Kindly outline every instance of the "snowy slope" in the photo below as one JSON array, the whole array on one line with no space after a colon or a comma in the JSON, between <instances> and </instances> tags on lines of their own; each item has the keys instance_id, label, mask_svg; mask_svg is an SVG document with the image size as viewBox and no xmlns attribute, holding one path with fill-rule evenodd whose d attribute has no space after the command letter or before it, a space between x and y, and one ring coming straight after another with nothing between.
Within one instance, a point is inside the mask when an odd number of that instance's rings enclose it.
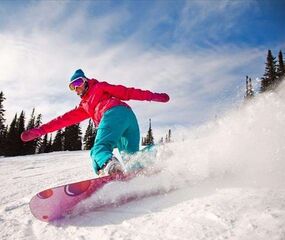
<instances>
[{"instance_id":1,"label":"snowy slope","mask_svg":"<svg viewBox=\"0 0 285 240\"><path fill-rule=\"evenodd\" d=\"M33 194L48 187L93 177L88 151L56 153L0 159L0 187L1 191L0 204L0 239L148 239L285 239L285 94L284 85L277 93L271 93L257 98L249 104L230 110L223 116L201 127L194 129L177 129L174 133L176 142L160 147L156 165L164 170L155 176L137 178L128 183L115 183L109 185L95 196L83 202L76 208L74 216L50 225L39 221L30 214L28 203ZM110 203L125 195L132 194L144 195L158 190L161 194L128 203L118 207L93 209L98 201Z\"/></svg>"}]
</instances>

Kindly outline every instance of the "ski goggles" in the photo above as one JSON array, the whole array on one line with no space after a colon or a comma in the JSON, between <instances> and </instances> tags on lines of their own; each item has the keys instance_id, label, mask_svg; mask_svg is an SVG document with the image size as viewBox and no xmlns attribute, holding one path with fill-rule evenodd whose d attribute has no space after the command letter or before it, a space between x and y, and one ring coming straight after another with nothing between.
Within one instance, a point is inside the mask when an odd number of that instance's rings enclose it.
<instances>
[{"instance_id":1,"label":"ski goggles","mask_svg":"<svg viewBox=\"0 0 285 240\"><path fill-rule=\"evenodd\" d=\"M76 90L77 87L82 87L86 81L86 79L81 77L78 78L72 81L69 85L70 90L72 91Z\"/></svg>"}]
</instances>

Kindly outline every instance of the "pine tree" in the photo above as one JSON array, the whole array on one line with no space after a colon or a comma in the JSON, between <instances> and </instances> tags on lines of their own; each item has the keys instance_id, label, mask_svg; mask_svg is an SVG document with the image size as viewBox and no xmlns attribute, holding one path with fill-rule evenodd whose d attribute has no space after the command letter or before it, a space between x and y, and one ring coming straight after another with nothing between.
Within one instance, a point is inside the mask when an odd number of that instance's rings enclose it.
<instances>
[{"instance_id":1,"label":"pine tree","mask_svg":"<svg viewBox=\"0 0 285 240\"><path fill-rule=\"evenodd\" d=\"M153 145L154 143L154 139L151 126L151 119L149 119L149 128L146 138L145 137L142 143L143 146L149 145Z\"/></svg>"},{"instance_id":2,"label":"pine tree","mask_svg":"<svg viewBox=\"0 0 285 240\"><path fill-rule=\"evenodd\" d=\"M282 51L280 49L278 56L277 74L278 78L278 83L280 83L283 79L285 76L285 69L284 64Z\"/></svg>"},{"instance_id":3,"label":"pine tree","mask_svg":"<svg viewBox=\"0 0 285 240\"><path fill-rule=\"evenodd\" d=\"M36 117L35 127L39 127L42 123L42 114L38 114L37 119Z\"/></svg>"},{"instance_id":4,"label":"pine tree","mask_svg":"<svg viewBox=\"0 0 285 240\"><path fill-rule=\"evenodd\" d=\"M47 149L48 141L48 135L46 134L41 142L39 146L38 153L46 153Z\"/></svg>"},{"instance_id":5,"label":"pine tree","mask_svg":"<svg viewBox=\"0 0 285 240\"><path fill-rule=\"evenodd\" d=\"M261 93L269 90L273 90L276 87L277 83L277 76L276 61L271 52L271 50L268 50L267 60L264 74L261 81L261 87L260 91Z\"/></svg>"},{"instance_id":6,"label":"pine tree","mask_svg":"<svg viewBox=\"0 0 285 240\"><path fill-rule=\"evenodd\" d=\"M25 154L35 154L36 152L37 145L39 140L37 139L30 141L25 144ZM29 120L26 130L27 130L35 128L35 108L33 108L30 120Z\"/></svg>"},{"instance_id":7,"label":"pine tree","mask_svg":"<svg viewBox=\"0 0 285 240\"><path fill-rule=\"evenodd\" d=\"M35 124L35 128L38 128L42 123L42 114L38 114L36 118ZM35 153L38 153L39 152L39 148L40 148L42 142L42 138L38 138L37 140L36 138L35 149Z\"/></svg>"},{"instance_id":8,"label":"pine tree","mask_svg":"<svg viewBox=\"0 0 285 240\"><path fill-rule=\"evenodd\" d=\"M97 131L91 119L90 118L83 140L84 144L84 150L89 150L93 147L96 136Z\"/></svg>"},{"instance_id":9,"label":"pine tree","mask_svg":"<svg viewBox=\"0 0 285 240\"><path fill-rule=\"evenodd\" d=\"M3 103L5 99L3 92L0 92L0 133L2 132L5 127L5 120L4 116L5 112L4 108Z\"/></svg>"},{"instance_id":10,"label":"pine tree","mask_svg":"<svg viewBox=\"0 0 285 240\"><path fill-rule=\"evenodd\" d=\"M46 153L52 152L53 151L52 148L52 135L51 135L49 140L47 144L47 146L45 152Z\"/></svg>"},{"instance_id":11,"label":"pine tree","mask_svg":"<svg viewBox=\"0 0 285 240\"><path fill-rule=\"evenodd\" d=\"M170 143L172 141L171 137L172 139L171 129L169 129L167 134L166 135L165 139L165 143Z\"/></svg>"},{"instance_id":12,"label":"pine tree","mask_svg":"<svg viewBox=\"0 0 285 240\"><path fill-rule=\"evenodd\" d=\"M251 78L250 79L247 75L246 77L246 89L245 100L248 100L254 97L254 90L253 90Z\"/></svg>"},{"instance_id":13,"label":"pine tree","mask_svg":"<svg viewBox=\"0 0 285 240\"><path fill-rule=\"evenodd\" d=\"M169 128L168 133L168 142L171 142L172 140L171 128L170 130Z\"/></svg>"},{"instance_id":14,"label":"pine tree","mask_svg":"<svg viewBox=\"0 0 285 240\"><path fill-rule=\"evenodd\" d=\"M25 114L23 110L20 115L18 120L17 121L16 127L17 131L15 144L17 148L17 155L24 155L25 153L25 146L24 148L25 143L22 141L20 137L21 133L25 131Z\"/></svg>"},{"instance_id":15,"label":"pine tree","mask_svg":"<svg viewBox=\"0 0 285 240\"><path fill-rule=\"evenodd\" d=\"M151 126L151 119L149 119L149 128L147 136L148 142L147 140L148 144L149 145L153 145L154 143L154 139Z\"/></svg>"},{"instance_id":16,"label":"pine tree","mask_svg":"<svg viewBox=\"0 0 285 240\"><path fill-rule=\"evenodd\" d=\"M4 147L5 137L7 133L7 128L5 126L5 120L4 116L5 112L3 104L3 102L5 99L3 92L1 90L0 95L0 156L4 154Z\"/></svg>"},{"instance_id":17,"label":"pine tree","mask_svg":"<svg viewBox=\"0 0 285 240\"><path fill-rule=\"evenodd\" d=\"M43 139L40 144L38 148L38 153L47 153L52 152L52 137L51 135L49 141L48 138L48 134L46 134L43 138Z\"/></svg>"},{"instance_id":18,"label":"pine tree","mask_svg":"<svg viewBox=\"0 0 285 240\"><path fill-rule=\"evenodd\" d=\"M5 150L7 146L7 140L8 130L8 126L5 126L1 133L1 140L0 145L1 143L0 150L0 156L4 156L5 154Z\"/></svg>"},{"instance_id":19,"label":"pine tree","mask_svg":"<svg viewBox=\"0 0 285 240\"><path fill-rule=\"evenodd\" d=\"M35 114L34 116L35 112L35 108L33 108L30 120L29 121L27 126L27 130L31 129L35 127Z\"/></svg>"},{"instance_id":20,"label":"pine tree","mask_svg":"<svg viewBox=\"0 0 285 240\"><path fill-rule=\"evenodd\" d=\"M81 134L80 124L76 124L71 126L65 128L64 137L64 150L67 151L65 150L71 151L80 150L82 149Z\"/></svg>"},{"instance_id":21,"label":"pine tree","mask_svg":"<svg viewBox=\"0 0 285 240\"><path fill-rule=\"evenodd\" d=\"M17 122L17 114L16 114L9 127L8 132L7 130L7 135L5 139L5 144L3 149L4 151L4 155L7 156L16 156L16 146L15 144L17 136L17 130L16 126Z\"/></svg>"},{"instance_id":22,"label":"pine tree","mask_svg":"<svg viewBox=\"0 0 285 240\"><path fill-rule=\"evenodd\" d=\"M64 135L62 131L63 130L58 130L56 134L55 138L51 146L51 150L54 151L63 151L64 149Z\"/></svg>"}]
</instances>

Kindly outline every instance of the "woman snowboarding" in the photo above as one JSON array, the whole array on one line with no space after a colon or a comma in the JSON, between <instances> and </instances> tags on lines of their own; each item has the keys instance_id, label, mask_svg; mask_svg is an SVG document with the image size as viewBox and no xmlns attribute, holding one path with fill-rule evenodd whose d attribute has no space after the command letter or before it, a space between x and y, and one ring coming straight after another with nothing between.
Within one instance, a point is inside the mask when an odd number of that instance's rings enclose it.
<instances>
[{"instance_id":1,"label":"woman snowboarding","mask_svg":"<svg viewBox=\"0 0 285 240\"><path fill-rule=\"evenodd\" d=\"M118 148L120 152L124 152L129 154L133 154L139 150L140 133L138 123L135 115L129 105L123 101L132 100L165 102L169 102L169 96L165 93L154 93L150 91L126 87L121 85L112 85L106 82L100 82L95 79L88 79L82 70L78 68L70 79L69 88L77 93L81 100L78 107L36 128L25 131L21 135L21 139L25 142L33 140L46 134L78 123L89 118L93 120L97 129L97 133L95 141L90 153L93 163L94 172L100 176L123 172L123 169L119 161L112 154L114 148Z\"/></svg>"}]
</instances>

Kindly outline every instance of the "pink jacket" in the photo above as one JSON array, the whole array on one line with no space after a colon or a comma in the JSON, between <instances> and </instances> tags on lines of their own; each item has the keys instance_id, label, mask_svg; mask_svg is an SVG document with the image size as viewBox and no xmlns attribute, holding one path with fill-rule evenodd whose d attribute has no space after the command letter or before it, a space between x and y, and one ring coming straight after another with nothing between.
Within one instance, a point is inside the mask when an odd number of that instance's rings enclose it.
<instances>
[{"instance_id":1,"label":"pink jacket","mask_svg":"<svg viewBox=\"0 0 285 240\"><path fill-rule=\"evenodd\" d=\"M102 118L104 113L111 108L117 106L125 106L129 107L126 103L120 100L141 100L165 102L169 101L169 96L164 93L152 93L151 91L132 88L128 88L121 85L112 85L105 82L100 82L95 79L90 79L92 80L88 80L89 88L86 94L82 98L79 106L72 110L60 116L41 126L40 129L46 133L52 132L60 129L80 122L88 118L92 118L96 125L98 126Z\"/></svg>"}]
</instances>

